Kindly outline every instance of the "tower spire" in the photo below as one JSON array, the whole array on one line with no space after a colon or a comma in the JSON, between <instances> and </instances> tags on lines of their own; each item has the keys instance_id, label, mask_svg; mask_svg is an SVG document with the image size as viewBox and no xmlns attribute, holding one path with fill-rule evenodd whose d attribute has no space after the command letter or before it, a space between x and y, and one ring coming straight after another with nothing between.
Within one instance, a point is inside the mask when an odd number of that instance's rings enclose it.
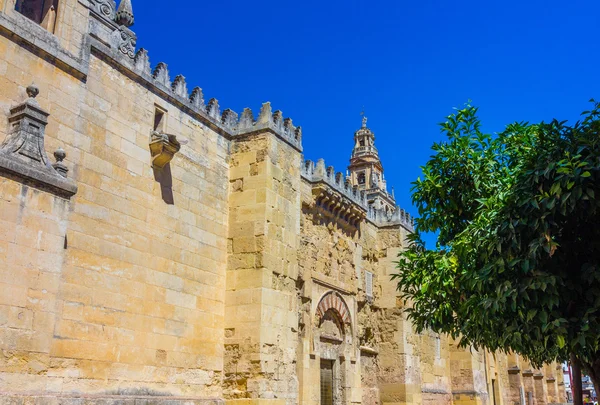
<instances>
[{"instance_id":1,"label":"tower spire","mask_svg":"<svg viewBox=\"0 0 600 405\"><path fill-rule=\"evenodd\" d=\"M385 180L383 167L375 144L375 135L372 130L367 127L367 118L363 109L361 113L362 119L362 127L355 132L354 137L354 148L352 153L348 170L350 183L359 190L365 192L370 205L379 209L383 209L394 212L396 206L394 197L387 192L387 185Z\"/></svg>"}]
</instances>

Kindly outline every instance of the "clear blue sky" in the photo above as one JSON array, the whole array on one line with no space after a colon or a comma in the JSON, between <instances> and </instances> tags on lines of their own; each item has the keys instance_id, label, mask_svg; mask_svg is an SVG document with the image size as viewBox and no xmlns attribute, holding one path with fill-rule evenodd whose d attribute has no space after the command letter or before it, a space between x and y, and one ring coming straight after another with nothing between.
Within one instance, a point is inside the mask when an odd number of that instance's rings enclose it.
<instances>
[{"instance_id":1,"label":"clear blue sky","mask_svg":"<svg viewBox=\"0 0 600 405\"><path fill-rule=\"evenodd\" d=\"M353 144L353 132L360 127L360 113L364 106L385 168L388 184L395 186L398 203L414 212L410 200L410 183L420 175L420 166L429 158L431 143L442 138L437 124L456 107L471 99L479 108L486 132L500 132L509 122L549 120L554 117L575 121L593 96L600 99L600 3L596 0L551 0L379 1L345 0L295 1L181 0L170 2L155 0L132 0L136 22L132 28L138 35L138 46L148 48L152 66L163 60L168 64L172 79L178 74L186 76L189 88L198 85L204 89L205 99L217 97L222 108L231 108L239 112L247 106L257 113L263 101L268 101L303 128L305 157L313 160L323 157L338 170L345 170Z\"/></svg>"}]
</instances>

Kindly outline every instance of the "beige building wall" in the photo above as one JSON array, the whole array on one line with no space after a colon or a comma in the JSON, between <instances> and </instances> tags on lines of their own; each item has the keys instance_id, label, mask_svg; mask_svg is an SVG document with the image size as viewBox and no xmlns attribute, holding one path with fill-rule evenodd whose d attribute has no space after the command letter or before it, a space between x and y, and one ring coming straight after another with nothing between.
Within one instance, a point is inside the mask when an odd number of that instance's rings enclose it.
<instances>
[{"instance_id":1,"label":"beige building wall","mask_svg":"<svg viewBox=\"0 0 600 405\"><path fill-rule=\"evenodd\" d=\"M0 143L0 163L22 158L19 151L7 148L14 135L17 106L35 105L49 114L42 144L26 139L47 162L31 162L32 173L47 173L53 180L0 169L0 404L51 403L67 404L120 402L128 404L223 404L320 405L322 375L330 371L334 404L396 405L471 404L520 404L520 389L531 393L537 405L563 401L565 388L556 365L535 371L516 356L482 354L458 347L450 338L429 333L416 334L403 309L405 304L390 277L413 224L400 209L394 219L375 215L360 194L324 164L302 161L302 132L266 102L256 120L248 108L239 116L231 110L221 111L216 99L205 101L200 88L189 92L184 76L172 78L165 64L150 65L147 50L135 50L135 33L117 17L113 0L60 0L52 34L14 10L15 0L0 0ZM53 153L61 147L66 152L67 181L53 167ZM60 180L77 185L76 194L58 192L47 184ZM34 82L40 94L28 99L27 88Z\"/></svg>"},{"instance_id":2,"label":"beige building wall","mask_svg":"<svg viewBox=\"0 0 600 405\"><path fill-rule=\"evenodd\" d=\"M75 70L49 62L17 41L0 35L1 74L0 95L0 141L6 137L8 108L26 99L25 88L33 82L41 89L36 101L50 113L44 144L49 155L60 146L66 151L69 176L77 182L79 192L69 200L39 190L34 187L3 177L0 183L2 226L0 281L1 296L0 337L0 391L21 392L162 394L220 398L222 390L225 278L227 251L228 152L229 142L206 125L124 75L100 57L90 55L84 81ZM153 168L148 146L157 104L166 111L166 130L190 141L162 172L169 184L162 187ZM76 0L61 1L57 33L60 50L78 60L87 26L89 10ZM25 29L41 29L11 9L13 1L6 2L3 21L11 17Z\"/></svg>"},{"instance_id":3,"label":"beige building wall","mask_svg":"<svg viewBox=\"0 0 600 405\"><path fill-rule=\"evenodd\" d=\"M229 249L227 284L226 338L225 345L227 352L226 396L232 399L252 397L265 400L284 399L291 404L297 401L298 379L295 366L298 323L298 306L296 292L297 266L297 248L299 241L299 222L300 152L280 140L273 134L266 132L249 135L237 140L232 147L231 162L231 183Z\"/></svg>"}]
</instances>

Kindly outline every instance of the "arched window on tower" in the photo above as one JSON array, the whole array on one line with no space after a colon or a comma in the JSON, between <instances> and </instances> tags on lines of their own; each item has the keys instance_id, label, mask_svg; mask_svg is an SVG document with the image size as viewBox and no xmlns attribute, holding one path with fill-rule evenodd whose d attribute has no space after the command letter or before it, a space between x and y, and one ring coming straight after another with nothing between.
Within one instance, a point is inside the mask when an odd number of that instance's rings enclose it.
<instances>
[{"instance_id":1,"label":"arched window on tower","mask_svg":"<svg viewBox=\"0 0 600 405\"><path fill-rule=\"evenodd\" d=\"M357 177L358 183L359 184L361 185L366 183L366 176L364 172L360 172Z\"/></svg>"},{"instance_id":2,"label":"arched window on tower","mask_svg":"<svg viewBox=\"0 0 600 405\"><path fill-rule=\"evenodd\" d=\"M21 14L39 24L48 31L54 32L58 7L58 0L17 0L15 8Z\"/></svg>"}]
</instances>

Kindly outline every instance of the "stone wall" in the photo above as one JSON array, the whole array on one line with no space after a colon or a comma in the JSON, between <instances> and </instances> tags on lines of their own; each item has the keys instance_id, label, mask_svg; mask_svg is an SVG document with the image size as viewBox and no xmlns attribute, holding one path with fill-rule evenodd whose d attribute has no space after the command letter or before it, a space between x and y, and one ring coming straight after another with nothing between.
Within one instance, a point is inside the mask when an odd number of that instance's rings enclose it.
<instances>
[{"instance_id":1,"label":"stone wall","mask_svg":"<svg viewBox=\"0 0 600 405\"><path fill-rule=\"evenodd\" d=\"M279 140L271 133L263 132L241 137L234 142L231 153L231 183L228 275L227 273L226 358L225 395L229 398L285 399L291 404L297 402L298 380L296 374L296 354L298 322L296 283L298 269L297 262L297 249L299 233L299 218L300 156L299 151Z\"/></svg>"},{"instance_id":2,"label":"stone wall","mask_svg":"<svg viewBox=\"0 0 600 405\"><path fill-rule=\"evenodd\" d=\"M80 190L69 200L6 177L0 179L1 212L0 255L0 391L15 392L33 391L63 393L183 395L220 398L222 394L223 346L229 167L228 160L229 141L203 123L114 68L111 61L98 54L87 55L85 79L79 71L46 59L44 50L24 45L30 38L0 36L0 141L6 138L8 108L26 99L25 88L34 81L41 91L36 101L50 113L44 145L49 152L61 147L66 151L66 165ZM82 64L83 34L87 31L89 10L77 0L62 1L55 48ZM167 114L165 131L190 140L167 168L153 170L148 146L158 104ZM33 35L41 28L12 10L8 0L2 22L14 22Z\"/></svg>"},{"instance_id":3,"label":"stone wall","mask_svg":"<svg viewBox=\"0 0 600 405\"><path fill-rule=\"evenodd\" d=\"M60 0L55 31L50 33L14 10L15 0L0 0L0 327L0 404L50 403L215 404L225 401L238 405L320 404L320 372L324 364L331 366L334 404L465 404L518 403L521 387L539 404L562 401L565 392L555 365L536 371L515 356L492 355L458 347L450 338L427 332L417 335L403 310L406 305L390 278L408 233L412 231L412 216L399 208L391 217L368 206L366 198L323 162L302 162L302 130L265 102L256 120L249 108L239 114L221 108L214 97L206 102L200 87L189 92L182 74L172 79L166 63L151 66L148 51L136 48L136 37L127 18L120 18L114 0ZM372 292L366 287L372 276Z\"/></svg>"}]
</instances>

